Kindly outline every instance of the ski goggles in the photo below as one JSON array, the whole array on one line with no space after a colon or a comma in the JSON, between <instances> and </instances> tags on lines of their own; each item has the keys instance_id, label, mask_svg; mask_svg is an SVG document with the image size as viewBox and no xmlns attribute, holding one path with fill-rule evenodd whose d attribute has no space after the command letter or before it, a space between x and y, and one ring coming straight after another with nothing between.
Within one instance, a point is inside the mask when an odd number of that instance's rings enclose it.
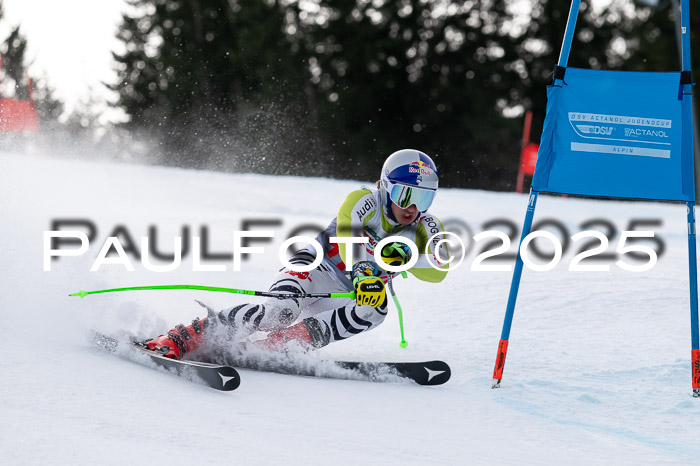
<instances>
[{"instance_id":1,"label":"ski goggles","mask_svg":"<svg viewBox=\"0 0 700 466\"><path fill-rule=\"evenodd\" d=\"M392 202L401 208L405 209L414 204L418 210L422 212L426 211L432 203L437 191L398 184L391 185L390 198Z\"/></svg>"}]
</instances>

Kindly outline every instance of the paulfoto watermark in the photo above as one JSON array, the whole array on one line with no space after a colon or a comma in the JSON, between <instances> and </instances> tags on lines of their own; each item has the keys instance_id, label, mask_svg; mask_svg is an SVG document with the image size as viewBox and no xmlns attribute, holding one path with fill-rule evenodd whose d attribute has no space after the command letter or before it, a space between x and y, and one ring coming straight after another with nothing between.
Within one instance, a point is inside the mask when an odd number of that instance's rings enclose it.
<instances>
[{"instance_id":1,"label":"paulfoto watermark","mask_svg":"<svg viewBox=\"0 0 700 466\"><path fill-rule=\"evenodd\" d=\"M562 243L552 232L539 230L531 232L523 238L519 246L519 256L525 267L538 272L543 272L551 270L558 266L562 259L563 253ZM654 239L656 234L652 231L622 231L615 250L620 258L614 263L618 267L629 272L644 272L650 270L656 265L658 258L656 251L647 245L637 244L630 244L630 240L648 238ZM584 259L594 259L607 253L610 241L606 235L596 230L587 230L577 233L569 238L574 242L585 243L590 249L584 247L570 261L568 270L574 272L606 272L611 270L610 264L601 263L593 264L583 264ZM471 271L496 271L511 272L514 266L510 264L491 265L482 263L487 259L509 251L511 242L507 234L497 230L481 232L473 237L476 242L482 241L488 238L494 238L501 242L500 246L480 253L471 264ZM538 238L542 238L549 242L553 248L553 256L548 262L539 263L532 258L533 241ZM641 257L645 258L641 264L630 262L624 260L625 254L637 260Z\"/></svg>"},{"instance_id":2,"label":"paulfoto watermark","mask_svg":"<svg viewBox=\"0 0 700 466\"><path fill-rule=\"evenodd\" d=\"M379 266L389 273L399 273L415 267L443 269L448 265L450 270L455 270L462 265L469 249L460 236L452 232L439 232L430 236L422 252L412 240L402 236L390 236L379 241L372 247L368 237L330 237L329 242L336 245L345 244L345 261L346 269L350 270L354 261L352 245L364 245L367 252L372 255ZM559 238L549 231L538 230L531 232L522 239L519 246L519 256L527 268L540 272L552 270L560 264L565 248ZM618 259L614 264L625 271L644 272L654 267L658 260L657 250L644 244L632 244L633 240L655 239L654 231L622 231L615 249ZM295 272L307 272L319 266L324 259L324 248L319 241L310 236L296 235L284 240L278 250L279 261L282 266ZM52 259L60 257L76 257L85 255L89 251L90 239L86 233L78 230L50 230L43 233L43 271L51 271ZM604 258L611 242L606 235L596 230L585 230L571 236L569 240L584 245L569 263L568 270L575 272L605 272L611 270L611 265L603 263L581 263L586 259ZM498 230L487 230L472 236L473 242L487 244L471 263L470 270L476 272L509 272L513 270L513 264L487 264L486 261L507 253L511 247L511 240L508 234ZM102 245L90 268L92 272L100 271L104 266L120 266L129 271L135 271L134 265L118 236L109 236ZM233 272L241 271L244 255L265 253L264 246L249 246L247 240L264 238L273 239L276 233L271 230L255 231L233 231L231 257ZM153 250L150 238L146 236L140 238L140 263L146 270L154 272L172 272L182 267L183 247L183 238L179 236L173 238L173 253L169 264L157 265L153 260ZM192 272L228 272L227 264L203 264L202 237L195 236L190 239L192 251ZM381 252L385 246L394 242L404 243L412 252L409 262L400 266L387 265L381 258ZM288 258L290 247L295 244L302 244L315 250L315 260L309 265L293 265ZM543 263L534 260L533 255L542 260L543 254L539 251L533 254L535 242L538 238L549 243L553 250L552 257ZM67 249L56 245L56 239L67 239L78 247ZM632 258L637 262L625 261L625 256Z\"/></svg>"},{"instance_id":3,"label":"paulfoto watermark","mask_svg":"<svg viewBox=\"0 0 700 466\"><path fill-rule=\"evenodd\" d=\"M319 266L324 258L324 248L315 238L300 235L288 238L279 246L278 257L282 266L295 272L307 272ZM397 236L390 236L379 241L372 252L377 263L385 270L392 273L400 273L413 267L419 259L418 246L408 238ZM85 233L77 230L66 231L44 231L43 246L43 271L51 271L51 260L56 257L81 256L87 253L91 242ZM135 267L126 252L118 237L111 236L104 242L89 271L96 272L106 265L121 265L128 271L135 271ZM261 246L244 246L242 240L252 238L275 238L275 231L233 231L232 259L234 272L241 271L243 254L261 254L265 252L265 248ZM155 272L170 272L178 269L182 263L182 237L173 237L174 256L171 263L166 265L157 265L152 262L149 237L140 237L140 262L144 269ZM385 263L381 258L381 252L384 247L395 242L400 242L407 245L412 250L412 258L403 266L393 266ZM226 264L203 264L201 257L201 238L195 236L192 240L193 255L192 270L198 272L227 272ZM315 260L309 265L294 265L287 257L291 245L300 243L311 246L316 254ZM329 243L350 246L354 244L369 244L369 237L329 237ZM79 241L79 247L71 249L55 249L51 244L55 238L68 238ZM345 264L350 269L354 262L352 246L346 249ZM435 235L429 240L434 244L440 244L439 238ZM434 268L439 268L440 259L433 259L437 262L429 262ZM116 251L116 256L109 257L110 251Z\"/></svg>"}]
</instances>

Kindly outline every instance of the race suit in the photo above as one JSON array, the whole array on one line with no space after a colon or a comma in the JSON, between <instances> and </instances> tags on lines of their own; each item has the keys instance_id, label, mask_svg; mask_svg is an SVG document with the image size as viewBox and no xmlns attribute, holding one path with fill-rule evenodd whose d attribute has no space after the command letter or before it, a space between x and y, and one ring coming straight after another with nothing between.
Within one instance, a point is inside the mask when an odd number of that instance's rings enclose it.
<instances>
[{"instance_id":1,"label":"race suit","mask_svg":"<svg viewBox=\"0 0 700 466\"><path fill-rule=\"evenodd\" d=\"M353 291L351 271L346 265L346 245L328 241L332 237L365 236L368 242L355 248L353 258L354 263L364 260L376 262L373 255L374 248L380 240L389 236L397 236L409 239L417 245L420 253L417 262L408 272L423 281L440 282L446 277L449 264L440 265L440 259L444 260L447 256L446 246L439 244L443 227L439 220L428 212L420 213L414 222L405 226L389 219L390 212L384 204L380 191L364 188L350 193L340 208L337 216L316 239L323 246L324 258L318 267L308 272L296 272L287 268L281 268L269 290L278 293L332 293ZM283 329L301 320L309 331L313 346L318 348L372 329L381 323L387 314L387 300L378 308L357 305L353 298L270 298L261 304L243 304L219 312L219 320L237 329L270 331ZM314 248L309 246L296 253L289 261L296 266L311 264L316 257ZM390 275L385 274L380 277L385 283ZM437 268L430 265L430 259Z\"/></svg>"}]
</instances>

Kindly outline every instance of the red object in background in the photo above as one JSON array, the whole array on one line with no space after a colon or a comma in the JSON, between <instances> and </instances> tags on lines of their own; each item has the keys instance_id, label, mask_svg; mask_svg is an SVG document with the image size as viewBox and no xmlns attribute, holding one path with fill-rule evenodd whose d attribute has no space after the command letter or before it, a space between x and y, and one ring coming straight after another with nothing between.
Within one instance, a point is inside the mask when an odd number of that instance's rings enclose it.
<instances>
[{"instance_id":1,"label":"red object in background","mask_svg":"<svg viewBox=\"0 0 700 466\"><path fill-rule=\"evenodd\" d=\"M520 165L520 169L523 173L531 176L534 175L539 147L539 145L533 143L529 143L522 149L521 156Z\"/></svg>"},{"instance_id":2,"label":"red object in background","mask_svg":"<svg viewBox=\"0 0 700 466\"><path fill-rule=\"evenodd\" d=\"M521 146L521 153L516 186L516 192L523 193L524 175L534 175L539 145L529 142L532 119L532 111L526 111L523 135Z\"/></svg>"},{"instance_id":3,"label":"red object in background","mask_svg":"<svg viewBox=\"0 0 700 466\"><path fill-rule=\"evenodd\" d=\"M32 101L33 95L33 83L30 77L26 75L28 87L29 100L23 100L0 97L0 133L30 133L39 134L39 123L36 111ZM0 54L0 69L3 69L3 58Z\"/></svg>"},{"instance_id":4,"label":"red object in background","mask_svg":"<svg viewBox=\"0 0 700 466\"><path fill-rule=\"evenodd\" d=\"M15 133L20 132L27 132L39 134L39 123L35 108L32 102L8 98L0 98L0 132L11 132Z\"/></svg>"}]
</instances>

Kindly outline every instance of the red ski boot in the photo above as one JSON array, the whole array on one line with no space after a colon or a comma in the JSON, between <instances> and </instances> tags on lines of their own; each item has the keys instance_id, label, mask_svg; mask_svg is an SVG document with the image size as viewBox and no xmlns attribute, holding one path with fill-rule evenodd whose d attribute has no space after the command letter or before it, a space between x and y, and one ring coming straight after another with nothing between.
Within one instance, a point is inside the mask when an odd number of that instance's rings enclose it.
<instances>
[{"instance_id":1,"label":"red ski boot","mask_svg":"<svg viewBox=\"0 0 700 466\"><path fill-rule=\"evenodd\" d=\"M329 343L330 335L330 331L324 333L317 319L307 318L302 321L290 327L268 333L267 337L254 343L257 346L266 350L275 351L283 351L288 343L292 341L298 342L304 349L308 350L323 347Z\"/></svg>"},{"instance_id":2,"label":"red ski boot","mask_svg":"<svg viewBox=\"0 0 700 466\"><path fill-rule=\"evenodd\" d=\"M143 344L151 350L159 353L166 357L179 360L187 353L193 351L202 346L206 339L204 333L205 330L208 326L208 318L201 319L197 318L189 326L179 325L165 334L149 340L144 341Z\"/></svg>"}]
</instances>

